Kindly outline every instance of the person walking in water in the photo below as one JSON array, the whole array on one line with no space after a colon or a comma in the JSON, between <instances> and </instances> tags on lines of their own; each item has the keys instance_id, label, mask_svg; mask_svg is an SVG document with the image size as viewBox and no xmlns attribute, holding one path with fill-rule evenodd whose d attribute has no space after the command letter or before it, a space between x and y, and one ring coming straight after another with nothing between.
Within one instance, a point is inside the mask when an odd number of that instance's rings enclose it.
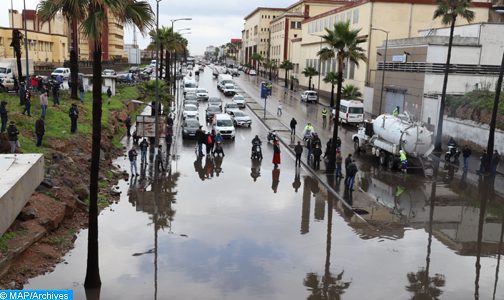
<instances>
[{"instance_id":1,"label":"person walking in water","mask_svg":"<svg viewBox=\"0 0 504 300\"><path fill-rule=\"evenodd\" d=\"M303 150L303 146L302 146L300 141L299 140L297 144L294 148L296 160L295 158L295 164L296 166L300 166L301 164L301 158Z\"/></svg>"},{"instance_id":2,"label":"person walking in water","mask_svg":"<svg viewBox=\"0 0 504 300\"><path fill-rule=\"evenodd\" d=\"M279 103L279 104L277 108L277 116L282 116L282 107L283 109L282 103Z\"/></svg>"},{"instance_id":3,"label":"person walking in water","mask_svg":"<svg viewBox=\"0 0 504 300\"><path fill-rule=\"evenodd\" d=\"M327 108L324 107L322 110L323 127L324 128L326 128L327 124L327 118L328 112Z\"/></svg>"},{"instance_id":4,"label":"person walking in water","mask_svg":"<svg viewBox=\"0 0 504 300\"><path fill-rule=\"evenodd\" d=\"M281 162L280 153L280 147L278 139L275 139L273 143L274 148L273 151L274 151L272 163L273 163L276 169Z\"/></svg>"},{"instance_id":5,"label":"person walking in water","mask_svg":"<svg viewBox=\"0 0 504 300\"><path fill-rule=\"evenodd\" d=\"M293 117L290 122L291 136L295 136L296 132L296 130L297 120Z\"/></svg>"}]
</instances>

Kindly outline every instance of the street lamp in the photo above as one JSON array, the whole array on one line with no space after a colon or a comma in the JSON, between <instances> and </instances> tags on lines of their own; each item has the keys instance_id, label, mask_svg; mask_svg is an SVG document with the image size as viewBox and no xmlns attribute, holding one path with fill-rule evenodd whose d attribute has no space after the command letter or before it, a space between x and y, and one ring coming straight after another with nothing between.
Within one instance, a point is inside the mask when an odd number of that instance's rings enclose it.
<instances>
[{"instance_id":1,"label":"street lamp","mask_svg":"<svg viewBox=\"0 0 504 300\"><path fill-rule=\"evenodd\" d=\"M25 38L25 42L26 62L26 74L25 79L26 77L25 84L27 90L30 85L29 74L29 63L28 58L29 60L28 48L28 44L27 25L27 19L26 4L26 0L23 0L24 8L23 15L24 13L24 26Z\"/></svg>"},{"instance_id":2,"label":"street lamp","mask_svg":"<svg viewBox=\"0 0 504 300\"><path fill-rule=\"evenodd\" d=\"M160 156L157 159L161 158L161 153L157 152L156 151L159 151L159 138L160 140L159 133L159 75L158 71L159 63L159 50L160 46L159 35L159 2L162 0L156 0L156 53L155 86L155 105L154 109L155 115L155 153ZM154 169L155 171L155 177L157 177L158 171L158 166L156 165Z\"/></svg>"},{"instance_id":3,"label":"street lamp","mask_svg":"<svg viewBox=\"0 0 504 300\"><path fill-rule=\"evenodd\" d=\"M320 88L321 72L321 59L319 56L318 69L318 79L317 96L317 102L319 102L320 92ZM320 37L321 38L320 41L319 52L320 52L322 48L322 44L323 36L312 34L309 35ZM311 89L311 87L308 88Z\"/></svg>"},{"instance_id":4,"label":"street lamp","mask_svg":"<svg viewBox=\"0 0 504 300\"><path fill-rule=\"evenodd\" d=\"M387 54L388 42L388 37L389 31L388 31L381 29L372 27L371 30L374 30L384 32L386 35L385 48L383 58L382 80L381 84L381 88L380 101L379 110L378 114L381 114L382 109L383 95L384 88L385 72L385 67Z\"/></svg>"},{"instance_id":5,"label":"street lamp","mask_svg":"<svg viewBox=\"0 0 504 300\"><path fill-rule=\"evenodd\" d=\"M176 80L175 76L176 72L176 52L173 59L173 94L177 93L176 92L176 88L175 86L176 84ZM193 19L191 18L180 18L176 19L169 20L171 21L171 25L172 33L174 32L174 23L178 21L189 21ZM168 68L167 72L171 71Z\"/></svg>"}]
</instances>

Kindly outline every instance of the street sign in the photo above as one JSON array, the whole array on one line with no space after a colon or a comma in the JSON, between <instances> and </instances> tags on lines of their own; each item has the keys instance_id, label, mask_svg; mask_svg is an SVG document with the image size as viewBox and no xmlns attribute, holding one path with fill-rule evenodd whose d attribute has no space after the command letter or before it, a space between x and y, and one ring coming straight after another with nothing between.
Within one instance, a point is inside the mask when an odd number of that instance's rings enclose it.
<instances>
[{"instance_id":1,"label":"street sign","mask_svg":"<svg viewBox=\"0 0 504 300\"><path fill-rule=\"evenodd\" d=\"M136 116L136 124L137 136L142 137L155 137L155 116L141 115ZM159 115L159 136L164 138L166 131L166 116L162 115Z\"/></svg>"},{"instance_id":2,"label":"street sign","mask_svg":"<svg viewBox=\"0 0 504 300\"><path fill-rule=\"evenodd\" d=\"M265 99L268 97L266 96L271 96L272 92L272 84L268 82L263 82L265 81L261 82L261 98Z\"/></svg>"}]
</instances>

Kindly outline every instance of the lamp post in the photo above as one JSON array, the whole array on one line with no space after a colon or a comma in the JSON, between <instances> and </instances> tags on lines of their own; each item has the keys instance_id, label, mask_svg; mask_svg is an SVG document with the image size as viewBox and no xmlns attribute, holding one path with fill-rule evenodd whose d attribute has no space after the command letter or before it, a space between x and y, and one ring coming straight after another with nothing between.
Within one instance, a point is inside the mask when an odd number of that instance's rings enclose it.
<instances>
[{"instance_id":1,"label":"lamp post","mask_svg":"<svg viewBox=\"0 0 504 300\"><path fill-rule=\"evenodd\" d=\"M155 115L155 151L156 155L161 155L161 153L156 153L156 151L159 151L159 138L160 140L159 133L159 76L158 70L159 64L159 49L160 45L159 36L159 2L162 0L156 0L156 53L155 86L155 106L150 109L154 109ZM155 171L155 177L157 177L158 171L158 166L156 165L154 169Z\"/></svg>"},{"instance_id":2,"label":"lamp post","mask_svg":"<svg viewBox=\"0 0 504 300\"><path fill-rule=\"evenodd\" d=\"M371 30L380 31L385 33L386 35L385 48L383 58L382 80L381 85L381 90L380 99L379 110L378 114L381 114L382 110L383 96L384 89L385 71L385 67L387 54L388 42L388 37L389 31L388 31L381 29L372 27Z\"/></svg>"},{"instance_id":3,"label":"lamp post","mask_svg":"<svg viewBox=\"0 0 504 300\"><path fill-rule=\"evenodd\" d=\"M175 76L176 72L176 58L175 56L173 59L173 80L173 94L177 93L176 92L176 80ZM193 19L191 18L177 18L179 19L174 19L170 20L171 24L172 34L174 31L174 23L178 21L189 21ZM170 71L169 69L168 72ZM176 54L174 55L176 56Z\"/></svg>"},{"instance_id":4,"label":"lamp post","mask_svg":"<svg viewBox=\"0 0 504 300\"><path fill-rule=\"evenodd\" d=\"M11 0L11 26L13 30L14 28L14 15L13 4L13 0Z\"/></svg>"},{"instance_id":5,"label":"lamp post","mask_svg":"<svg viewBox=\"0 0 504 300\"><path fill-rule=\"evenodd\" d=\"M319 56L318 69L318 78L317 95L317 102L319 102L320 92L320 83L322 74L321 73L321 59ZM320 37L320 41L319 52L320 52L322 48L322 44L323 36L312 34L310 35ZM312 87L307 88L310 90L311 88Z\"/></svg>"},{"instance_id":6,"label":"lamp post","mask_svg":"<svg viewBox=\"0 0 504 300\"><path fill-rule=\"evenodd\" d=\"M28 88L29 87L31 83L29 79L29 63L28 59L29 59L28 49L28 44L27 27L26 8L26 0L23 0L24 8L23 15L24 13L24 26L25 38L25 42L26 62L26 81L25 79L26 88Z\"/></svg>"}]
</instances>

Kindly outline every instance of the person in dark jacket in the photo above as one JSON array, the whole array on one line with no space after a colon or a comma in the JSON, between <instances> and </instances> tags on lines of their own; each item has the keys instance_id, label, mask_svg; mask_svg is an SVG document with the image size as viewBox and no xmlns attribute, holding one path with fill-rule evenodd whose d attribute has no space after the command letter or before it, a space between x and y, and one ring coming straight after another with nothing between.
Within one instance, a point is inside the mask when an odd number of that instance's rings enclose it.
<instances>
[{"instance_id":1,"label":"person in dark jacket","mask_svg":"<svg viewBox=\"0 0 504 300\"><path fill-rule=\"evenodd\" d=\"M144 162L146 165L147 161L147 152L149 145L149 144L146 138L144 138L140 143L139 148L140 146L141 156L141 161L142 165Z\"/></svg>"},{"instance_id":2,"label":"person in dark jacket","mask_svg":"<svg viewBox=\"0 0 504 300\"><path fill-rule=\"evenodd\" d=\"M110 99L112 96L112 92L110 87L108 87L107 92L106 91L108 98L108 102L106 103L110 104Z\"/></svg>"},{"instance_id":3,"label":"person in dark jacket","mask_svg":"<svg viewBox=\"0 0 504 300\"><path fill-rule=\"evenodd\" d=\"M468 146L469 145L465 145L462 151L463 158L464 170L468 170L469 157L472 155L472 151L471 150Z\"/></svg>"},{"instance_id":4,"label":"person in dark jacket","mask_svg":"<svg viewBox=\"0 0 504 300\"><path fill-rule=\"evenodd\" d=\"M349 177L347 173L348 173L348 168L352 161L352 155L350 152L345 160L345 170L346 172L345 185L348 181Z\"/></svg>"},{"instance_id":5,"label":"person in dark jacket","mask_svg":"<svg viewBox=\"0 0 504 300\"><path fill-rule=\"evenodd\" d=\"M500 156L497 150L494 150L494 153L492 157L491 166L491 171L493 176L495 176L497 172L497 168L499 164L500 160Z\"/></svg>"},{"instance_id":6,"label":"person in dark jacket","mask_svg":"<svg viewBox=\"0 0 504 300\"><path fill-rule=\"evenodd\" d=\"M206 144L206 137L205 133L202 128L202 126L198 126L200 127L196 130L195 135L197 142L198 153L199 157L205 156L204 155L202 151L202 146L205 142Z\"/></svg>"},{"instance_id":7,"label":"person in dark jacket","mask_svg":"<svg viewBox=\"0 0 504 300\"><path fill-rule=\"evenodd\" d=\"M36 146L39 147L42 145L42 140L45 133L45 124L44 119L45 118L41 117L35 122L35 131L37 140L36 142Z\"/></svg>"},{"instance_id":8,"label":"person in dark jacket","mask_svg":"<svg viewBox=\"0 0 504 300\"><path fill-rule=\"evenodd\" d=\"M486 169L487 161L489 158L486 150L483 150L483 152L481 156L480 157L480 163L479 174L482 175L486 172Z\"/></svg>"},{"instance_id":9,"label":"person in dark jacket","mask_svg":"<svg viewBox=\"0 0 504 300\"><path fill-rule=\"evenodd\" d=\"M342 171L341 173L342 168L342 164L343 160L340 150L338 149L336 152L336 178L343 178Z\"/></svg>"},{"instance_id":10,"label":"person in dark jacket","mask_svg":"<svg viewBox=\"0 0 504 300\"><path fill-rule=\"evenodd\" d=\"M131 176L139 176L139 174L137 168L137 155L138 155L134 147L132 147L128 152L128 157L130 162L131 170Z\"/></svg>"},{"instance_id":11,"label":"person in dark jacket","mask_svg":"<svg viewBox=\"0 0 504 300\"><path fill-rule=\"evenodd\" d=\"M8 112L6 107L7 103L6 101L1 101L0 104L0 110L1 128L0 133L2 133L6 131L8 119Z\"/></svg>"},{"instance_id":12,"label":"person in dark jacket","mask_svg":"<svg viewBox=\"0 0 504 300\"><path fill-rule=\"evenodd\" d=\"M293 117L290 122L291 135L294 136L296 132L296 130L297 122L295 118Z\"/></svg>"},{"instance_id":13,"label":"person in dark jacket","mask_svg":"<svg viewBox=\"0 0 504 300\"><path fill-rule=\"evenodd\" d=\"M71 133L76 133L77 127L77 120L79 116L79 112L77 108L76 104L72 104L72 105L69 111L69 116L71 120Z\"/></svg>"},{"instance_id":14,"label":"person in dark jacket","mask_svg":"<svg viewBox=\"0 0 504 300\"><path fill-rule=\"evenodd\" d=\"M53 104L54 106L58 106L60 104L59 99L59 84L55 84L52 86L53 100Z\"/></svg>"},{"instance_id":15,"label":"person in dark jacket","mask_svg":"<svg viewBox=\"0 0 504 300\"><path fill-rule=\"evenodd\" d=\"M299 140L297 144L294 148L296 158L295 163L296 166L300 166L301 162L301 158L303 150L303 146L302 146L300 141Z\"/></svg>"},{"instance_id":16,"label":"person in dark jacket","mask_svg":"<svg viewBox=\"0 0 504 300\"><path fill-rule=\"evenodd\" d=\"M30 110L31 108L31 94L28 90L25 94L25 100L23 114L27 114L27 116L31 116Z\"/></svg>"},{"instance_id":17,"label":"person in dark jacket","mask_svg":"<svg viewBox=\"0 0 504 300\"><path fill-rule=\"evenodd\" d=\"M314 169L318 170L320 167L320 162L322 154L322 149L318 146L320 145L316 145L313 150L313 165Z\"/></svg>"},{"instance_id":18,"label":"person in dark jacket","mask_svg":"<svg viewBox=\"0 0 504 300\"><path fill-rule=\"evenodd\" d=\"M9 142L11 146L11 153L15 153L18 146L18 139L19 131L15 125L14 121L11 121L7 131L9 138Z\"/></svg>"},{"instance_id":19,"label":"person in dark jacket","mask_svg":"<svg viewBox=\"0 0 504 300\"><path fill-rule=\"evenodd\" d=\"M131 121L131 117L128 115L125 121L125 125L127 130L127 137L130 137L131 135L131 127L132 123Z\"/></svg>"},{"instance_id":20,"label":"person in dark jacket","mask_svg":"<svg viewBox=\"0 0 504 300\"><path fill-rule=\"evenodd\" d=\"M347 177L348 179L346 184L349 190L352 191L353 191L353 187L355 179L355 177L358 171L357 167L355 163L355 160L351 160L353 161L348 165Z\"/></svg>"}]
</instances>

